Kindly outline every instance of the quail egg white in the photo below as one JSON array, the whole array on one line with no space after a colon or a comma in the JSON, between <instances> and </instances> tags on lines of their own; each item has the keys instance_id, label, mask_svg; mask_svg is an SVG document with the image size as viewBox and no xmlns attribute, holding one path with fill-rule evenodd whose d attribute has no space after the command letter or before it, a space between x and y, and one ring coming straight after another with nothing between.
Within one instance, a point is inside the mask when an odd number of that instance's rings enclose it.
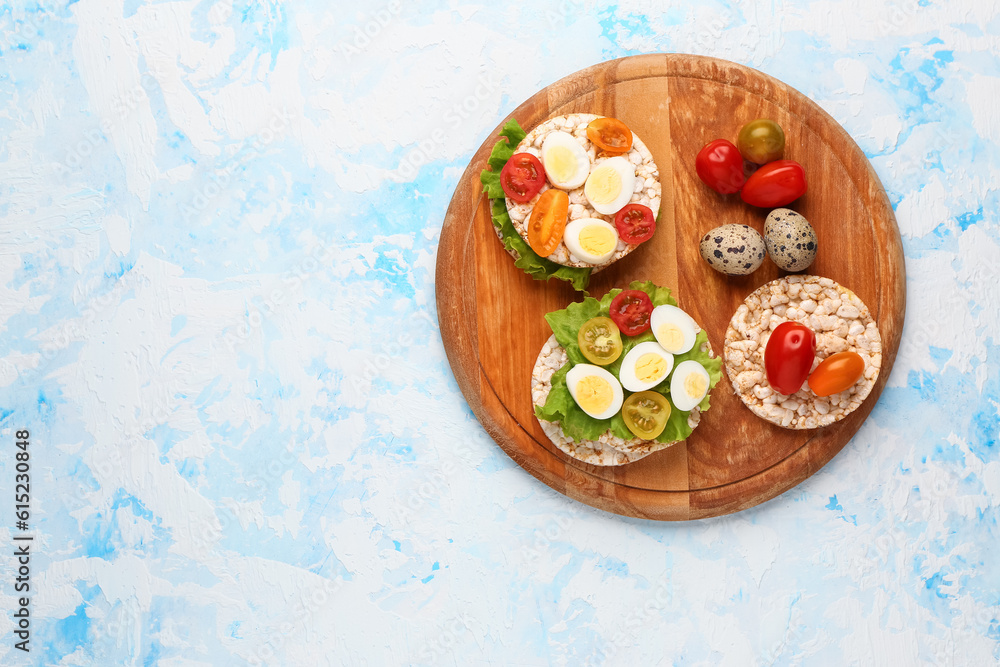
<instances>
[{"instance_id":1,"label":"quail egg white","mask_svg":"<svg viewBox=\"0 0 1000 667\"><path fill-rule=\"evenodd\" d=\"M563 241L571 254L576 260L592 264L601 264L611 258L617 248L619 239L616 228L604 220L593 218L581 218L568 223L564 232Z\"/></svg>"},{"instance_id":2,"label":"quail egg white","mask_svg":"<svg viewBox=\"0 0 1000 667\"><path fill-rule=\"evenodd\" d=\"M631 200L635 184L635 168L629 160L620 156L607 159L595 166L587 178L584 188L584 193L591 206L599 213L606 215L614 215Z\"/></svg>"},{"instance_id":3,"label":"quail egg white","mask_svg":"<svg viewBox=\"0 0 1000 667\"><path fill-rule=\"evenodd\" d=\"M562 131L555 131L546 136L541 148L541 159L548 180L554 187L565 190L571 190L579 187L585 183L590 172L591 161L589 156L579 141L570 134Z\"/></svg>"},{"instance_id":4,"label":"quail egg white","mask_svg":"<svg viewBox=\"0 0 1000 667\"><path fill-rule=\"evenodd\" d=\"M710 378L706 369L699 362L692 360L687 360L678 364L673 373L670 384L670 398L677 409L683 411L689 411L701 403L708 391L710 383Z\"/></svg>"},{"instance_id":5,"label":"quail egg white","mask_svg":"<svg viewBox=\"0 0 1000 667\"><path fill-rule=\"evenodd\" d=\"M658 343L668 352L672 354L682 354L690 350L694 345L697 333L697 326L692 318L680 308L670 305L660 305L653 309L650 319L651 329Z\"/></svg>"},{"instance_id":6,"label":"quail egg white","mask_svg":"<svg viewBox=\"0 0 1000 667\"><path fill-rule=\"evenodd\" d=\"M622 386L616 378L607 370L598 366L590 364L577 364L566 373L566 381L568 389L572 397L582 410L595 419L608 419L615 415L621 408L624 398Z\"/></svg>"},{"instance_id":7,"label":"quail egg white","mask_svg":"<svg viewBox=\"0 0 1000 667\"><path fill-rule=\"evenodd\" d=\"M632 392L638 392L648 390L659 384L666 379L673 367L674 360L673 355L665 350L656 341L647 341L636 345L625 355L620 368L619 377L624 388Z\"/></svg>"}]
</instances>

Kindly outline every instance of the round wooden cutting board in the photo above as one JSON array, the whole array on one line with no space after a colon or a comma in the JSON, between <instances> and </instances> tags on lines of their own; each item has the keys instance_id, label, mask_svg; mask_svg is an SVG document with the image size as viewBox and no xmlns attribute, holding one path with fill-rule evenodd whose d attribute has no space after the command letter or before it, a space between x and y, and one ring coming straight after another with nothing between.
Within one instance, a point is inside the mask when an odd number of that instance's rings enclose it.
<instances>
[{"instance_id":1,"label":"round wooden cutting board","mask_svg":"<svg viewBox=\"0 0 1000 667\"><path fill-rule=\"evenodd\" d=\"M596 65L560 80L533 96L510 115L527 131L551 116L586 111L622 119L650 149L660 170L664 198L655 236L626 258L590 278L589 294L598 297L633 280L649 280L672 289L679 304L701 324L719 355L730 317L751 291L782 274L769 259L749 277L727 277L712 270L699 255L700 236L722 223L745 223L761 231L768 211L743 204L738 195L720 196L700 182L694 170L695 155L705 143L719 137L734 141L743 123L769 117L784 127L787 141L785 156L804 165L809 192L791 205L815 226L820 252L808 273L829 277L855 292L870 308L880 328L884 349L880 378L864 405L844 420L826 428L807 431L784 430L758 418L743 405L725 376L712 392L712 406L688 440L626 466L594 467L562 454L546 437L533 414L529 379L538 351L551 333L543 315L584 297L561 280L536 281L516 268L493 231L488 200L482 193L479 176L498 137L499 126L478 150L459 183L443 224L436 268L437 305L442 338L459 386L482 425L512 459L545 484L579 501L614 513L657 520L687 520L721 515L751 507L780 494L816 472L850 440L875 405L888 377L899 345L905 310L905 275L901 242L891 206L871 165L850 136L814 102L776 79L744 66L705 57L660 54L631 57Z\"/></svg>"}]
</instances>

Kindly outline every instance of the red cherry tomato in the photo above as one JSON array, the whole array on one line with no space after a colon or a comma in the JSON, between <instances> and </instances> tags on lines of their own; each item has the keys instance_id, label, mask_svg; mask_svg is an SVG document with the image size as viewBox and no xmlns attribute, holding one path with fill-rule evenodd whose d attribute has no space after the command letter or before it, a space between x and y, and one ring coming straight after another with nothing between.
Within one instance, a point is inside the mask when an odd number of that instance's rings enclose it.
<instances>
[{"instance_id":1,"label":"red cherry tomato","mask_svg":"<svg viewBox=\"0 0 1000 667\"><path fill-rule=\"evenodd\" d=\"M849 350L832 355L819 364L809 377L808 382L809 387L817 396L826 397L843 391L854 385L863 376L865 365L864 359L858 354Z\"/></svg>"},{"instance_id":2,"label":"red cherry tomato","mask_svg":"<svg viewBox=\"0 0 1000 667\"><path fill-rule=\"evenodd\" d=\"M732 142L724 139L717 139L705 145L698 154L695 161L696 171L700 179L714 190L722 194L730 194L740 191L746 181L743 158L738 149Z\"/></svg>"},{"instance_id":3,"label":"red cherry tomato","mask_svg":"<svg viewBox=\"0 0 1000 667\"><path fill-rule=\"evenodd\" d=\"M791 395L798 391L809 375L814 358L816 342L814 333L806 326L796 322L787 321L778 325L771 334L765 349L764 359L767 378L772 387L782 394Z\"/></svg>"},{"instance_id":4,"label":"red cherry tomato","mask_svg":"<svg viewBox=\"0 0 1000 667\"><path fill-rule=\"evenodd\" d=\"M639 244L649 239L655 231L656 225L654 214L649 207L635 203L630 203L625 206L616 214L614 223L617 229L620 239L629 244Z\"/></svg>"},{"instance_id":5,"label":"red cherry tomato","mask_svg":"<svg viewBox=\"0 0 1000 667\"><path fill-rule=\"evenodd\" d=\"M751 205L764 208L783 207L806 193L807 185L803 168L800 164L792 160L780 160L764 164L748 178L740 193L743 201Z\"/></svg>"},{"instance_id":6,"label":"red cherry tomato","mask_svg":"<svg viewBox=\"0 0 1000 667\"><path fill-rule=\"evenodd\" d=\"M539 192L545 183L546 177L543 165L537 157L528 153L516 153L508 160L501 171L501 185L506 195L512 200L519 203L527 203Z\"/></svg>"},{"instance_id":7,"label":"red cherry tomato","mask_svg":"<svg viewBox=\"0 0 1000 667\"><path fill-rule=\"evenodd\" d=\"M610 317L619 328L622 333L629 336L638 335L650 329L650 319L653 308L650 297L644 292L640 290L624 290L613 298L610 307Z\"/></svg>"}]
</instances>

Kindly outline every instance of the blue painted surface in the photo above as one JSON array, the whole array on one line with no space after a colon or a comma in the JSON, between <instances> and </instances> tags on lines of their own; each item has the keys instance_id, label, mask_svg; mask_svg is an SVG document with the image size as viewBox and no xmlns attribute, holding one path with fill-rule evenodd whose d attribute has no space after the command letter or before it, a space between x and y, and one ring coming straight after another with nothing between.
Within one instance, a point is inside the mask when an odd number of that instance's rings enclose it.
<instances>
[{"instance_id":1,"label":"blue painted surface","mask_svg":"<svg viewBox=\"0 0 1000 667\"><path fill-rule=\"evenodd\" d=\"M480 664L997 664L1000 660L1000 527L1000 124L999 17L994 3L972 0L891 5L842 1L670 3L651 14L644 3L544 0L527 6L449 3L355 5L319 2L158 3L83 1L0 5L0 432L8 446L19 428L31 430L32 653L15 650L12 623L3 624L2 664ZM902 345L882 398L852 443L816 475L774 501L733 516L687 524L658 524L608 515L575 503L539 484L503 454L475 421L449 369L434 310L434 266L441 222L457 182L479 144L508 112L548 83L602 60L649 52L692 52L758 67L812 97L848 130L871 160L897 213L907 264L907 316ZM0 447L0 490L13 485L14 448ZM0 535L18 535L10 501L0 505ZM10 585L1 587L2 607L12 613L18 602Z\"/></svg>"}]
</instances>

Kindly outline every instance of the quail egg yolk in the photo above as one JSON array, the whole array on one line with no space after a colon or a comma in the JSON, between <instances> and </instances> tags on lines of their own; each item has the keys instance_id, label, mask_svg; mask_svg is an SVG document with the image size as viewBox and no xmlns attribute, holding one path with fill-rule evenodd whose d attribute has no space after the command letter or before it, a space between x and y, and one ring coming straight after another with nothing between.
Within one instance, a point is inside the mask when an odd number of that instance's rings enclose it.
<instances>
[{"instance_id":1,"label":"quail egg yolk","mask_svg":"<svg viewBox=\"0 0 1000 667\"><path fill-rule=\"evenodd\" d=\"M656 354L648 353L639 358L635 366L635 374L637 379L641 382L645 383L660 379L664 376L666 369L666 363L663 357Z\"/></svg>"},{"instance_id":2,"label":"quail egg yolk","mask_svg":"<svg viewBox=\"0 0 1000 667\"><path fill-rule=\"evenodd\" d=\"M595 256L602 256L610 252L617 244L617 240L613 231L608 227L601 225L590 225L581 230L579 236L579 243L583 250Z\"/></svg>"},{"instance_id":3,"label":"quail egg yolk","mask_svg":"<svg viewBox=\"0 0 1000 667\"><path fill-rule=\"evenodd\" d=\"M665 349L677 349L681 348L684 342L684 334L674 323L667 323L660 327L657 332L657 340L659 340Z\"/></svg>"},{"instance_id":4,"label":"quail egg yolk","mask_svg":"<svg viewBox=\"0 0 1000 667\"><path fill-rule=\"evenodd\" d=\"M547 152L545 163L545 169L553 182L566 182L571 180L575 174L578 168L577 159L569 149L563 146L552 146Z\"/></svg>"},{"instance_id":5,"label":"quail egg yolk","mask_svg":"<svg viewBox=\"0 0 1000 667\"><path fill-rule=\"evenodd\" d=\"M588 413L599 414L607 410L613 400L613 393L611 385L604 379L596 376L587 376L580 380L576 389L577 394L576 400L581 408Z\"/></svg>"},{"instance_id":6,"label":"quail egg yolk","mask_svg":"<svg viewBox=\"0 0 1000 667\"><path fill-rule=\"evenodd\" d=\"M684 379L684 391L690 396L695 397L704 395L707 390L707 383L705 377L698 373L691 373Z\"/></svg>"},{"instance_id":7,"label":"quail egg yolk","mask_svg":"<svg viewBox=\"0 0 1000 667\"><path fill-rule=\"evenodd\" d=\"M610 166L602 166L594 170L588 179L585 187L586 195L592 203L603 204L609 204L617 198L622 188L621 177L617 170Z\"/></svg>"}]
</instances>

